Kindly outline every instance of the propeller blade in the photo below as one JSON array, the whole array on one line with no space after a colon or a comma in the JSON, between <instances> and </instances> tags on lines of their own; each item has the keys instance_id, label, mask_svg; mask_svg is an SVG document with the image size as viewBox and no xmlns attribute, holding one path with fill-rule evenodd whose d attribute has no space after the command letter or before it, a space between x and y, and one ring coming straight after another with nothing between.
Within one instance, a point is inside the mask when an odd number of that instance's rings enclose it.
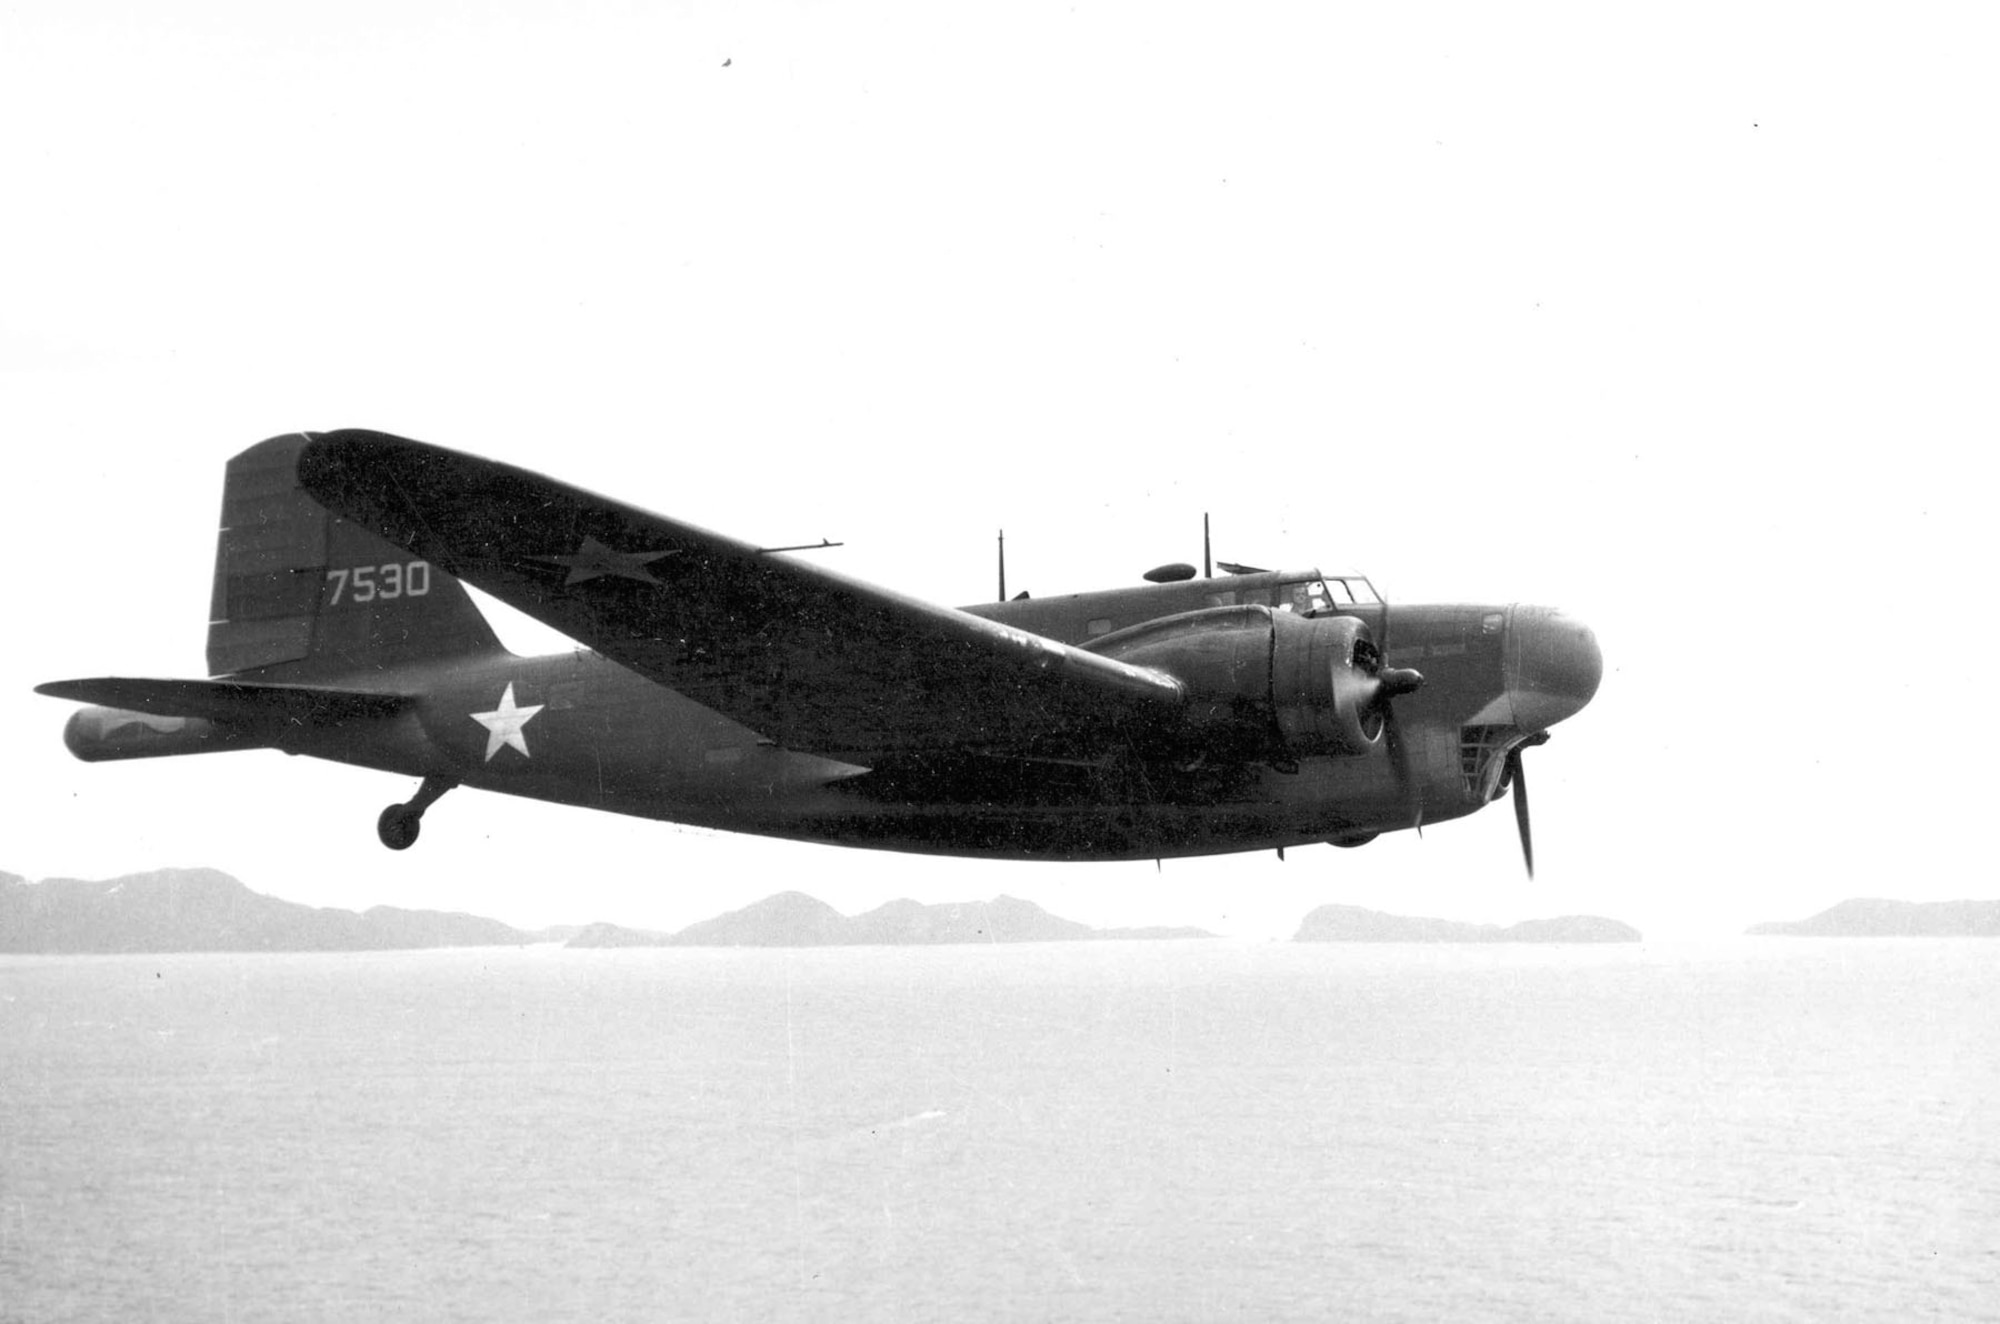
<instances>
[{"instance_id":1,"label":"propeller blade","mask_svg":"<svg viewBox=\"0 0 2000 1324\"><path fill-rule=\"evenodd\" d=\"M1423 683L1422 674L1410 669L1385 669L1376 673L1377 688L1371 702L1379 707L1384 722L1383 735L1402 796L1408 808L1410 824L1422 828L1423 810L1420 788L1412 774L1409 747L1402 734L1396 704L1391 701L1397 696L1415 692Z\"/></svg>"},{"instance_id":2,"label":"propeller blade","mask_svg":"<svg viewBox=\"0 0 2000 1324\"><path fill-rule=\"evenodd\" d=\"M1402 798L1408 803L1411 799L1411 781L1407 750L1403 741L1393 706L1385 707L1383 736ZM1414 806L1412 816L1414 821Z\"/></svg>"},{"instance_id":3,"label":"propeller blade","mask_svg":"<svg viewBox=\"0 0 2000 1324\"><path fill-rule=\"evenodd\" d=\"M1534 863L1528 799L1524 767L1520 749L1516 748L1508 754L1509 776L1512 784L1514 810L1519 832L1527 875L1531 880L1534 875Z\"/></svg>"},{"instance_id":4,"label":"propeller blade","mask_svg":"<svg viewBox=\"0 0 2000 1324\"><path fill-rule=\"evenodd\" d=\"M1505 778L1512 785L1515 815L1521 840L1525 867L1530 880L1534 875L1533 849L1523 755L1525 749L1547 743L1550 735L1545 731L1538 733L1510 749L1506 757Z\"/></svg>"},{"instance_id":5,"label":"propeller blade","mask_svg":"<svg viewBox=\"0 0 2000 1324\"><path fill-rule=\"evenodd\" d=\"M1378 649L1376 653L1375 676L1377 687L1373 702L1381 707L1384 719L1384 736L1402 795L1409 812L1410 821L1421 836L1424 810L1420 789L1411 774L1409 750L1402 736L1393 699L1401 695L1413 693L1423 685L1425 677L1416 669L1387 667L1391 613L1385 602L1381 609Z\"/></svg>"}]
</instances>

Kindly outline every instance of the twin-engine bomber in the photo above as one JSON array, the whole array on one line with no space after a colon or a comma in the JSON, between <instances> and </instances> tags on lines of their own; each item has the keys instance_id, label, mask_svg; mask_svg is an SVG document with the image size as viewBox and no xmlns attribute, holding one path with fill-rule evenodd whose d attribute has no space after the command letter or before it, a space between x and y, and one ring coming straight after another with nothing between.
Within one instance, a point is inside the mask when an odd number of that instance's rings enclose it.
<instances>
[{"instance_id":1,"label":"twin-engine bomber","mask_svg":"<svg viewBox=\"0 0 2000 1324\"><path fill-rule=\"evenodd\" d=\"M490 460L379 433L352 430L272 438L227 463L204 680L100 678L46 683L38 692L93 705L71 716L64 737L76 756L93 762L261 747L422 778L414 797L381 812L378 835L393 850L412 845L428 807L458 785L631 815L834 844L939 854L1073 860L1135 860L1329 843L1344 846L1469 814L1512 789L1525 857L1533 869L1522 753L1596 694L1603 661L1591 630L1548 607L1386 604L1363 577L1164 565L1143 586L943 608ZM577 651L523 658L502 647L464 585L485 591L581 643Z\"/></svg>"}]
</instances>

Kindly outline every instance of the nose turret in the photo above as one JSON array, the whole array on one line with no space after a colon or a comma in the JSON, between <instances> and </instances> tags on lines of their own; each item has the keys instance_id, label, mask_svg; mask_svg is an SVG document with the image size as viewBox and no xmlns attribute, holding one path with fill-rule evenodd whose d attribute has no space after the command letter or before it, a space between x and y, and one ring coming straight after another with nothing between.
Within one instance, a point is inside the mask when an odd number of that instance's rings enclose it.
<instances>
[{"instance_id":1,"label":"nose turret","mask_svg":"<svg viewBox=\"0 0 2000 1324\"><path fill-rule=\"evenodd\" d=\"M1602 655L1591 629L1554 608L1517 605L1510 610L1506 628L1503 662L1514 724L1525 731L1541 731L1579 712L1594 697L1602 677Z\"/></svg>"}]
</instances>

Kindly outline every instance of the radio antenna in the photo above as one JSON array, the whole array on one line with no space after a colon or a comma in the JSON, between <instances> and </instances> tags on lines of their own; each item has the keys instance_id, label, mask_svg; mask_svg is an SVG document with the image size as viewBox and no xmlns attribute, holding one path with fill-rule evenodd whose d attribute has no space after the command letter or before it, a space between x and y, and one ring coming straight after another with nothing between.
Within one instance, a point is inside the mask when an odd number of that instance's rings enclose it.
<instances>
[{"instance_id":1,"label":"radio antenna","mask_svg":"<svg viewBox=\"0 0 2000 1324\"><path fill-rule=\"evenodd\" d=\"M756 550L759 555L804 551L812 551L843 547L845 543L826 540L822 538L818 543L792 545L776 547L761 547Z\"/></svg>"},{"instance_id":2,"label":"radio antenna","mask_svg":"<svg viewBox=\"0 0 2000 1324\"><path fill-rule=\"evenodd\" d=\"M1213 578L1213 573L1211 559L1209 517L1208 513L1204 512L1203 522L1204 534L1204 578Z\"/></svg>"},{"instance_id":3,"label":"radio antenna","mask_svg":"<svg viewBox=\"0 0 2000 1324\"><path fill-rule=\"evenodd\" d=\"M998 596L997 601L1004 603L1007 599L1006 588L1005 544L1004 529L1000 529L998 533L997 543L998 559Z\"/></svg>"}]
</instances>

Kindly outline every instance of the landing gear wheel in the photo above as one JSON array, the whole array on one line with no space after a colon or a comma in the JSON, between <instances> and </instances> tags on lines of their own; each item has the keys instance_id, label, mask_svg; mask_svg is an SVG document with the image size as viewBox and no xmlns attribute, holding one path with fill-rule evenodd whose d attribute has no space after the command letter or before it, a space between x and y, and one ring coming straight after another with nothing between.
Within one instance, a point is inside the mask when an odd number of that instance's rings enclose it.
<instances>
[{"instance_id":1,"label":"landing gear wheel","mask_svg":"<svg viewBox=\"0 0 2000 1324\"><path fill-rule=\"evenodd\" d=\"M378 818L378 836L384 846L392 850L405 850L418 839L423 813L438 799L458 784L455 779L439 776L425 777L415 796L407 803L389 805Z\"/></svg>"},{"instance_id":2,"label":"landing gear wheel","mask_svg":"<svg viewBox=\"0 0 2000 1324\"><path fill-rule=\"evenodd\" d=\"M398 804L386 807L378 819L378 835L383 845L392 850L405 850L417 841L421 826L421 814L412 812L404 805Z\"/></svg>"}]
</instances>

